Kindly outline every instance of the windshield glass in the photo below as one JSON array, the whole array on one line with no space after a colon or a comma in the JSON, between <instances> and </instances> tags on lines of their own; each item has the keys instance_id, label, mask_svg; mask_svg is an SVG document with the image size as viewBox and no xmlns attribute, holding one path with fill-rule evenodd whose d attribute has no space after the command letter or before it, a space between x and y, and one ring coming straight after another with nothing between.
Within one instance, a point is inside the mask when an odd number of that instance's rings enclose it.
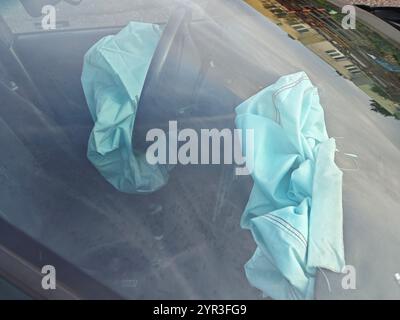
<instances>
[{"instance_id":1,"label":"windshield glass","mask_svg":"<svg viewBox=\"0 0 400 320\"><path fill-rule=\"evenodd\" d=\"M157 0L159 1L139 1L121 0L112 2L105 0L100 0L96 1L83 1L77 5L72 5L65 2L57 3L56 8L58 17L57 20L57 30L63 30L101 27L124 26L133 20L141 21L164 22L168 21L169 12L173 6L173 1ZM25 10L20 1L10 0L4 0L0 5L2 9L2 15L13 32L18 33L38 32L45 31L42 27L42 17L31 17Z\"/></svg>"},{"instance_id":2,"label":"windshield glass","mask_svg":"<svg viewBox=\"0 0 400 320\"><path fill-rule=\"evenodd\" d=\"M136 170L147 172L140 159L149 144L145 137L151 129L157 128L171 135L171 121L176 121L179 130L190 128L198 132L204 129L234 130L237 106L286 75L305 71L318 89L329 133L337 142L336 164L344 172L343 197L346 261L357 268L361 290L347 291L341 287L341 277L327 272L334 292L328 292L324 278L318 275L317 298L398 297L398 285L392 278L400 263L397 253L399 245L400 205L397 192L400 179L400 44L371 21L357 17L355 29L343 29L342 23L346 15L333 1L303 0L299 1L247 0L212 1L122 0L115 1L85 0L76 6L63 2L56 5L55 29L43 30L43 16L31 18L19 1L6 0L0 4L0 16L11 33L2 40L0 63L0 144L5 152L0 158L0 217L8 221L88 274L126 298L147 299L260 299L263 295L246 280L244 266L256 248L252 235L239 225L253 186L251 175L237 175L238 162L219 164L210 158L208 163L173 163L156 169L157 182L146 180L139 186L151 192L132 192L131 186L111 180L107 166L89 153L101 143L91 133L98 116L96 108L91 106L89 83L97 81L112 91L88 53L100 40L114 35L131 22L145 22L150 24L135 26L146 34L145 54L135 68L137 78L143 78L143 88L124 86L124 73L131 65L118 69L120 85L131 95L129 108L138 108L134 128L130 127L127 139L134 148L129 154L118 155L124 160L134 154ZM102 51L109 53L116 49L126 54L127 48L113 46ZM121 96L112 96L111 101L119 104ZM88 65L92 67L87 74L81 70ZM115 147L117 139L104 148ZM99 91L92 95L101 101ZM108 75L117 73L113 67ZM115 120L119 114L106 118ZM222 149L223 142L214 149ZM141 69L147 62L148 70Z\"/></svg>"}]
</instances>

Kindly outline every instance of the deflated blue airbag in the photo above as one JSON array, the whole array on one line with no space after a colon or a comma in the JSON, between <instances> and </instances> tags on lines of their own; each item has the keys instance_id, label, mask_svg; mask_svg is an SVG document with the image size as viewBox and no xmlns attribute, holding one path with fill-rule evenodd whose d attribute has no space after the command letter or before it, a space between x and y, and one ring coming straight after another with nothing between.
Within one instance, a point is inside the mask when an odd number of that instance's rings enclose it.
<instances>
[{"instance_id":1,"label":"deflated blue airbag","mask_svg":"<svg viewBox=\"0 0 400 320\"><path fill-rule=\"evenodd\" d=\"M309 299L314 297L314 285L317 268L325 268L340 273L344 266L344 256L342 222L342 173L334 163L335 145L334 139L329 139L325 126L324 113L320 103L317 89L304 72L281 77L274 85L268 87L246 101L236 108L236 126L242 130L253 129L255 137L253 155L254 159L252 175L254 185L241 221L242 227L251 230L258 247L245 267L246 274L251 284L263 291L264 295L277 299Z\"/></svg>"},{"instance_id":2,"label":"deflated blue airbag","mask_svg":"<svg viewBox=\"0 0 400 320\"><path fill-rule=\"evenodd\" d=\"M168 178L168 170L164 167L149 164L146 160L145 154L137 152L132 146L132 136L140 96L151 61L162 33L162 28L158 25L136 22L132 22L117 35L105 37L93 46L85 56L82 78L82 84L91 115L94 121L94 126L89 139L87 155L89 159L107 181L120 191L131 193L142 193L152 192L165 185Z\"/></svg>"}]
</instances>

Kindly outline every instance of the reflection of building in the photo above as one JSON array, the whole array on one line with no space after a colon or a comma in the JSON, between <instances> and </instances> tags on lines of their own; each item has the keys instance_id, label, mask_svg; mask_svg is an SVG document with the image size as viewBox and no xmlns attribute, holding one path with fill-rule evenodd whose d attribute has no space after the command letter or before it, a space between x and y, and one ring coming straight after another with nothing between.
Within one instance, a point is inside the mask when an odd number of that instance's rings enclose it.
<instances>
[{"instance_id":1,"label":"reflection of building","mask_svg":"<svg viewBox=\"0 0 400 320\"><path fill-rule=\"evenodd\" d=\"M326 17L331 17L324 9L318 8L314 8L307 6L298 6L295 1L293 4L289 1L260 0L265 10L270 12L267 16L271 17L271 13L275 22L281 26L293 39L301 41L305 45L324 60L335 68L340 74L349 79L359 78L364 76L358 66L335 46L332 37L327 33L321 32L319 28L326 24ZM328 21L330 30L336 30L338 27L334 22ZM256 1L247 1L251 3Z\"/></svg>"},{"instance_id":2,"label":"reflection of building","mask_svg":"<svg viewBox=\"0 0 400 320\"><path fill-rule=\"evenodd\" d=\"M400 100L400 73L390 72L389 68L382 68L386 63L377 63L381 60L371 58L378 55L376 43L372 43L371 38L380 41L386 41L372 31L359 23L356 30L345 30L341 24L343 15L337 12L333 6L317 0L245 0L251 5L272 20L288 33L290 37L301 42L333 67L342 76L352 81L386 109L391 114L400 114L399 104Z\"/></svg>"}]
</instances>

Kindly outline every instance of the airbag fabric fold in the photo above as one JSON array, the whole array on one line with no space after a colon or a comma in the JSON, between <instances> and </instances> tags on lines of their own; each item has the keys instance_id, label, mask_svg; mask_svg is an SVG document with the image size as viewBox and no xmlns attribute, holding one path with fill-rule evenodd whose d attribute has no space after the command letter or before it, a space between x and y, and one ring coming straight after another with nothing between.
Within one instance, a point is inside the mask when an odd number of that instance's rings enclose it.
<instances>
[{"instance_id":1,"label":"airbag fabric fold","mask_svg":"<svg viewBox=\"0 0 400 320\"><path fill-rule=\"evenodd\" d=\"M82 84L91 115L95 123L89 139L87 155L89 159L107 181L119 190L128 193L142 193L152 192L163 186L169 177L166 167L151 165L146 161L145 154L133 149L132 144L132 137L139 99L151 61L162 33L161 27L153 24L132 22L116 35L105 37L92 47L85 56L82 78Z\"/></svg>"},{"instance_id":2,"label":"airbag fabric fold","mask_svg":"<svg viewBox=\"0 0 400 320\"><path fill-rule=\"evenodd\" d=\"M263 291L264 295L277 299L310 299L314 297L315 276L318 268L324 268L340 273L345 265L344 256L342 222L342 173L333 162L336 148L334 139L329 139L325 126L324 113L320 103L317 89L303 71L299 73L281 77L275 84L266 88L237 107L236 126L244 131L248 129L254 129L254 169L252 173L254 185L241 222L242 227L251 230L258 247L245 267L246 274L251 284Z\"/></svg>"}]
</instances>

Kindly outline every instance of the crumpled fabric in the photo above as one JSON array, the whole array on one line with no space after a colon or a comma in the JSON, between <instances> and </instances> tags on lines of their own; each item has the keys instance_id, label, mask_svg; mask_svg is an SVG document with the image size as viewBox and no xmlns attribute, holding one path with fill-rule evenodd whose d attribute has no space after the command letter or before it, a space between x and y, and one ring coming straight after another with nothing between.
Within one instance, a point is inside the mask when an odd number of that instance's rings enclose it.
<instances>
[{"instance_id":1,"label":"crumpled fabric","mask_svg":"<svg viewBox=\"0 0 400 320\"><path fill-rule=\"evenodd\" d=\"M104 37L90 49L85 56L82 77L82 83L88 106L95 125L89 139L87 154L88 158L107 181L120 191L128 193L149 193L157 190L166 184L168 177L168 168L161 166L148 164L145 154L137 151L132 147L132 137L139 100L150 64L163 30L159 25L137 22L131 22L116 35Z\"/></svg>"},{"instance_id":2,"label":"crumpled fabric","mask_svg":"<svg viewBox=\"0 0 400 320\"><path fill-rule=\"evenodd\" d=\"M253 166L252 175L254 185L241 220L241 226L251 231L257 245L255 253L245 266L246 275L250 283L261 290L264 295L276 299L314 299L314 288L317 269L323 268L340 273L345 265L343 240L342 195L342 171L335 165L334 158L336 149L335 140L328 137L324 119L324 114L316 87L314 87L306 73L300 72L282 77L274 84L266 88L240 105L236 109L236 126L244 132L247 128L254 130Z\"/></svg>"}]
</instances>

